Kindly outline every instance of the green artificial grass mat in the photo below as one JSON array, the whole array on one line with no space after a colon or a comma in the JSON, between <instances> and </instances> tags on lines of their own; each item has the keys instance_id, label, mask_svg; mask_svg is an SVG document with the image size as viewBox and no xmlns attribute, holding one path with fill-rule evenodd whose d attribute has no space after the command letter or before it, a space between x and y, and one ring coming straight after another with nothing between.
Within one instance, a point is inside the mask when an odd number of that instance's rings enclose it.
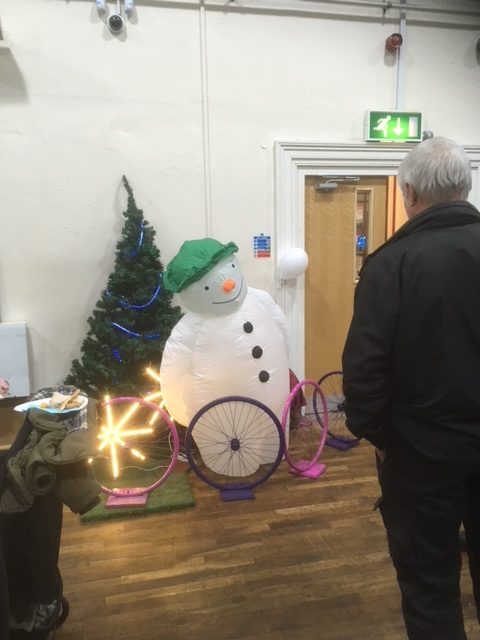
<instances>
[{"instance_id":1,"label":"green artificial grass mat","mask_svg":"<svg viewBox=\"0 0 480 640\"><path fill-rule=\"evenodd\" d=\"M80 517L81 523L87 523L118 518L128 518L175 510L193 506L195 504L192 492L188 482L186 473L174 471L163 484L149 494L145 505L138 507L106 507L105 502L108 496L102 492L100 496L101 502L88 512ZM149 478L147 473L143 473L135 478L135 472L130 473L122 473L122 480L115 483L115 488L126 487L142 487L151 485L156 478ZM97 476L98 481L102 483L102 479Z\"/></svg>"}]
</instances>

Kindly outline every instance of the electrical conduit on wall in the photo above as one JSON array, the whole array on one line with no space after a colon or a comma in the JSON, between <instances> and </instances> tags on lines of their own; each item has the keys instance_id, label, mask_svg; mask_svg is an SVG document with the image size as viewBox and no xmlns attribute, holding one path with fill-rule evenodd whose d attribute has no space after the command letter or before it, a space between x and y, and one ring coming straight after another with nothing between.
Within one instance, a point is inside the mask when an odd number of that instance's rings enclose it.
<instances>
[{"instance_id":1,"label":"electrical conduit on wall","mask_svg":"<svg viewBox=\"0 0 480 640\"><path fill-rule=\"evenodd\" d=\"M208 78L207 32L205 2L202 0L199 11L199 34L200 56L201 86L202 133L203 165L204 201L205 231L207 237L212 237L212 212L211 181L211 163L210 140L209 103Z\"/></svg>"}]
</instances>

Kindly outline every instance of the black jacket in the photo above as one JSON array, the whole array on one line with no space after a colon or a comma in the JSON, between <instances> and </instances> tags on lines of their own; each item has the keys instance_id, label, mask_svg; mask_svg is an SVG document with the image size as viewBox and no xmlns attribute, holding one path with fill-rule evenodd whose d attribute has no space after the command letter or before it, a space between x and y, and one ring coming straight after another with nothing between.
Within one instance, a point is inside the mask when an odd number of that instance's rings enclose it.
<instances>
[{"instance_id":1,"label":"black jacket","mask_svg":"<svg viewBox=\"0 0 480 640\"><path fill-rule=\"evenodd\" d=\"M399 438L433 460L480 460L480 212L467 202L455 202L432 207L410 220L365 262L355 294L354 312L343 355L344 392L348 427L358 437L364 437L380 448L388 448L389 443Z\"/></svg>"}]
</instances>

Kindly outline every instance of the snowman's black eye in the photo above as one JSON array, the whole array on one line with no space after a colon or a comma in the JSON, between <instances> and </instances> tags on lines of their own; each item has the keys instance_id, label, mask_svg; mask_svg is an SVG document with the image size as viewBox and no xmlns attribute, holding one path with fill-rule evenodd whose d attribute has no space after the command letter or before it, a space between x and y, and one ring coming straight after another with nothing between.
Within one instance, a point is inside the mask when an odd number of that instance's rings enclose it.
<instances>
[{"instance_id":1,"label":"snowman's black eye","mask_svg":"<svg viewBox=\"0 0 480 640\"><path fill-rule=\"evenodd\" d=\"M231 268L235 268L235 264L230 265L233 267Z\"/></svg>"},{"instance_id":2,"label":"snowman's black eye","mask_svg":"<svg viewBox=\"0 0 480 640\"><path fill-rule=\"evenodd\" d=\"M204 288L205 290L209 290L209 286L205 286Z\"/></svg>"}]
</instances>

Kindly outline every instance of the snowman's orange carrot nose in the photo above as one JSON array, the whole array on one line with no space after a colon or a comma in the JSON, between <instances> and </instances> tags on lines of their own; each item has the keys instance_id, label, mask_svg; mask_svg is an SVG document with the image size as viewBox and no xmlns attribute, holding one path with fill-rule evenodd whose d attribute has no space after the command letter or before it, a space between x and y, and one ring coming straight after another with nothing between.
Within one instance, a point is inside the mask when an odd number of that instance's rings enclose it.
<instances>
[{"instance_id":1,"label":"snowman's orange carrot nose","mask_svg":"<svg viewBox=\"0 0 480 640\"><path fill-rule=\"evenodd\" d=\"M229 293L230 292L235 288L236 284L234 280L232 279L227 279L223 284L223 289L225 293Z\"/></svg>"}]
</instances>

